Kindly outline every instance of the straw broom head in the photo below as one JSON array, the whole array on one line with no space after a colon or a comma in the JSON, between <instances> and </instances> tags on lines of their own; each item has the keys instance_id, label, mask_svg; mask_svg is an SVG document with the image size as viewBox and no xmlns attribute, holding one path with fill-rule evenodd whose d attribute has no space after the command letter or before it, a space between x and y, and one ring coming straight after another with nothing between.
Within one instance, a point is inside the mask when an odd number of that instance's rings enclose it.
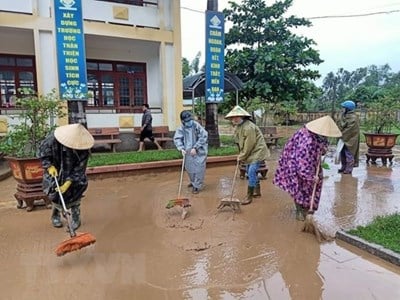
<instances>
[{"instance_id":1,"label":"straw broom head","mask_svg":"<svg viewBox=\"0 0 400 300\"><path fill-rule=\"evenodd\" d=\"M77 235L63 242L57 247L55 251L57 256L62 256L73 251L75 251L90 245L96 242L96 238L92 235L89 233L78 233Z\"/></svg>"}]
</instances>

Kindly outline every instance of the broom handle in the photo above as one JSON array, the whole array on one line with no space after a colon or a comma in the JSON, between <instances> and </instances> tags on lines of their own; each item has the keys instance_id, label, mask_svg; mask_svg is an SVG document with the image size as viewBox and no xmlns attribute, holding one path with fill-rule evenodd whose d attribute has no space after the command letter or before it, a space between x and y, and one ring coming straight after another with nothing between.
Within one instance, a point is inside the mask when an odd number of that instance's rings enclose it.
<instances>
[{"instance_id":1,"label":"broom handle","mask_svg":"<svg viewBox=\"0 0 400 300\"><path fill-rule=\"evenodd\" d=\"M72 237L76 236L76 234L72 227L71 221L70 216L71 218L69 211L67 210L63 196L60 190L60 187L58 181L56 177L54 177L54 178L57 188L63 209L66 214L66 218L68 223L68 227L71 238Z\"/></svg>"},{"instance_id":2,"label":"broom handle","mask_svg":"<svg viewBox=\"0 0 400 300\"><path fill-rule=\"evenodd\" d=\"M184 167L185 163L185 155L183 155L182 164L180 178L178 193L178 199L180 199L181 194L181 190L183 178Z\"/></svg>"},{"instance_id":3,"label":"broom handle","mask_svg":"<svg viewBox=\"0 0 400 300\"><path fill-rule=\"evenodd\" d=\"M234 175L232 183L232 187L230 201L232 201L233 197L235 184L238 170L239 168L239 161L237 161L237 162Z\"/></svg>"},{"instance_id":4,"label":"broom handle","mask_svg":"<svg viewBox=\"0 0 400 300\"><path fill-rule=\"evenodd\" d=\"M313 190L310 203L310 207L308 212L311 213L313 212L313 208L315 195L318 182L317 180L314 184L313 189ZM321 159L320 157L318 160L318 161L316 173L315 178L318 178L319 174Z\"/></svg>"}]
</instances>

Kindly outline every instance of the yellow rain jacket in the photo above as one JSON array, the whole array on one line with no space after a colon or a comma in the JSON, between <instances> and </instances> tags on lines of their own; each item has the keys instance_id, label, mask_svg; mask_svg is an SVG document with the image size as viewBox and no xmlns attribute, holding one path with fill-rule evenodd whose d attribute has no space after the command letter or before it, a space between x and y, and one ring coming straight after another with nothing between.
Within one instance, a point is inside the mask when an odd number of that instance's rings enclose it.
<instances>
[{"instance_id":1,"label":"yellow rain jacket","mask_svg":"<svg viewBox=\"0 0 400 300\"><path fill-rule=\"evenodd\" d=\"M259 161L263 161L270 156L270 152L267 146L263 135L260 129L251 121L246 119L240 124L236 126L234 137L235 137L235 141L238 145L239 149L239 159L246 164L253 163Z\"/></svg>"}]
</instances>

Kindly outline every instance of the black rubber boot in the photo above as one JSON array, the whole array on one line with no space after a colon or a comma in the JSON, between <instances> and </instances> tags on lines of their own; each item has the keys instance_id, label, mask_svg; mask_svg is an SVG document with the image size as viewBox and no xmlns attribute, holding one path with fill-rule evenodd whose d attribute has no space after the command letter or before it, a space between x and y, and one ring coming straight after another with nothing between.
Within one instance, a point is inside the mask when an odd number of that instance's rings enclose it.
<instances>
[{"instance_id":1,"label":"black rubber boot","mask_svg":"<svg viewBox=\"0 0 400 300\"><path fill-rule=\"evenodd\" d=\"M248 186L247 194L244 200L242 201L241 202L242 205L247 205L251 203L253 199L254 189L254 187L252 187Z\"/></svg>"},{"instance_id":2,"label":"black rubber boot","mask_svg":"<svg viewBox=\"0 0 400 300\"><path fill-rule=\"evenodd\" d=\"M52 225L57 228L63 227L63 224L61 220L61 216L60 212L57 208L53 207L52 213L51 217Z\"/></svg>"},{"instance_id":3,"label":"black rubber boot","mask_svg":"<svg viewBox=\"0 0 400 300\"><path fill-rule=\"evenodd\" d=\"M254 192L253 197L261 197L260 183L257 183L254 189Z\"/></svg>"},{"instance_id":4,"label":"black rubber boot","mask_svg":"<svg viewBox=\"0 0 400 300\"><path fill-rule=\"evenodd\" d=\"M71 224L74 231L78 229L79 228L81 224L80 213L80 206L78 205L76 206L71 207L72 220L72 224Z\"/></svg>"}]
</instances>

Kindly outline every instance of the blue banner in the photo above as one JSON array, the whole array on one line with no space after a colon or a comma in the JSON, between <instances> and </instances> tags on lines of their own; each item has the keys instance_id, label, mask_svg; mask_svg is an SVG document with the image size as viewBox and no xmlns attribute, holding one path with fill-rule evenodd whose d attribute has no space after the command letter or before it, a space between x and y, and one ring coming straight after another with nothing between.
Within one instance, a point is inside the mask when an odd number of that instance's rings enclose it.
<instances>
[{"instance_id":1,"label":"blue banner","mask_svg":"<svg viewBox=\"0 0 400 300\"><path fill-rule=\"evenodd\" d=\"M221 102L224 98L224 17L223 13L215 11L206 11L206 62L205 68L206 76L205 94L207 102Z\"/></svg>"},{"instance_id":2,"label":"blue banner","mask_svg":"<svg viewBox=\"0 0 400 300\"><path fill-rule=\"evenodd\" d=\"M60 87L60 97L65 100L87 100L87 84L86 61L83 25L81 0L54 0L55 20L55 28L57 48L58 75Z\"/></svg>"}]
</instances>

